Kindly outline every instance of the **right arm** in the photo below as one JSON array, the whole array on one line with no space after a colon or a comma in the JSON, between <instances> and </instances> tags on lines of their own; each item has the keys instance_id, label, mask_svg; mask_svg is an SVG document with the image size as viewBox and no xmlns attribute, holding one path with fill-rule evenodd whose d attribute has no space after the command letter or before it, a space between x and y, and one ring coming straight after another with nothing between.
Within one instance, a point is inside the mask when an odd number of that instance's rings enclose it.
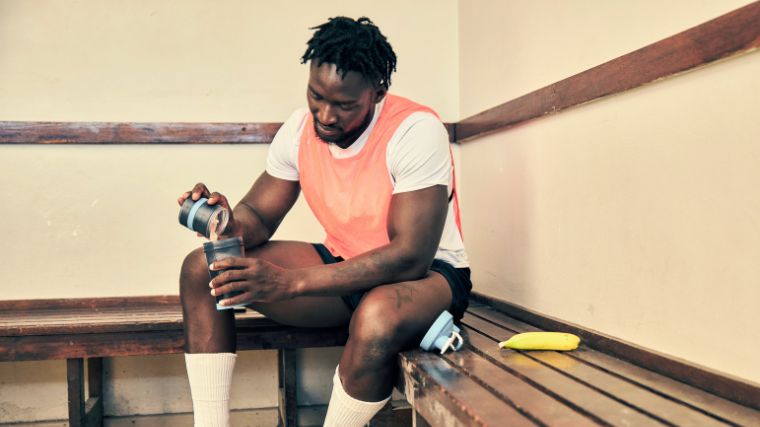
<instances>
[{"instance_id":1,"label":"right arm","mask_svg":"<svg viewBox=\"0 0 760 427\"><path fill-rule=\"evenodd\" d=\"M263 172L256 181L248 192L234 209L233 214L235 220L233 225L224 233L242 237L246 248L255 247L267 242L274 234L283 219L298 198L300 187L298 181L288 181L271 176L267 172Z\"/></svg>"},{"instance_id":2,"label":"right arm","mask_svg":"<svg viewBox=\"0 0 760 427\"><path fill-rule=\"evenodd\" d=\"M298 198L300 187L298 182L280 179L263 172L255 182L251 188L233 210L225 196L217 192L210 192L203 183L196 184L192 190L185 193L177 200L180 205L188 198L196 200L202 197L208 198L208 205L220 205L230 211L229 221L226 229L219 238L242 237L246 248L252 248L267 242L273 235L281 222Z\"/></svg>"},{"instance_id":3,"label":"right arm","mask_svg":"<svg viewBox=\"0 0 760 427\"><path fill-rule=\"evenodd\" d=\"M267 242L273 235L286 214L291 209L301 191L298 179L296 144L300 135L300 131L307 113L306 109L300 109L293 113L278 131L268 150L266 171L261 174L248 192L233 210L224 196L216 192L212 193L200 182L190 191L182 195L179 200L180 206L189 196L196 200L202 196L208 198L209 205L220 204L230 211L230 220L226 229L220 237L228 237L237 236L242 237L246 248L252 248Z\"/></svg>"}]
</instances>

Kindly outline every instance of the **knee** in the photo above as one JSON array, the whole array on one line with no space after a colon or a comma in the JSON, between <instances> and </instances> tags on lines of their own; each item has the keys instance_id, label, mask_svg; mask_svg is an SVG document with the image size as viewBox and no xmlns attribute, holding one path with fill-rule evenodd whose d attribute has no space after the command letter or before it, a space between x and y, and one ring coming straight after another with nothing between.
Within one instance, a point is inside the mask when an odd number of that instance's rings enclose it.
<instances>
[{"instance_id":1,"label":"knee","mask_svg":"<svg viewBox=\"0 0 760 427\"><path fill-rule=\"evenodd\" d=\"M385 360L393 357L406 346L409 333L406 323L399 315L394 315L396 310L391 297L379 289L375 289L366 295L352 317L350 328L350 340L356 349L361 349L362 358L380 360Z\"/></svg>"},{"instance_id":2,"label":"knee","mask_svg":"<svg viewBox=\"0 0 760 427\"><path fill-rule=\"evenodd\" d=\"M185 258L182 265L180 275L180 294L185 296L191 294L196 293L201 290L208 295L208 283L210 279L208 268L202 248L199 248L189 253Z\"/></svg>"}]
</instances>

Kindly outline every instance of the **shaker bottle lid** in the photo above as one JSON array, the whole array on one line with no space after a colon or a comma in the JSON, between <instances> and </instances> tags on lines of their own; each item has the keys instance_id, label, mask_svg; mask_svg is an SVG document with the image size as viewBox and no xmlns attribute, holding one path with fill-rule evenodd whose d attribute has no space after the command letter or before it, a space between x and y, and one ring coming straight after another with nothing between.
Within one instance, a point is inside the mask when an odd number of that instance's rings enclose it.
<instances>
[{"instance_id":1,"label":"shaker bottle lid","mask_svg":"<svg viewBox=\"0 0 760 427\"><path fill-rule=\"evenodd\" d=\"M234 237L230 238L221 240L205 242L203 244L204 251L219 250L235 247L243 246L243 241L241 237Z\"/></svg>"}]
</instances>

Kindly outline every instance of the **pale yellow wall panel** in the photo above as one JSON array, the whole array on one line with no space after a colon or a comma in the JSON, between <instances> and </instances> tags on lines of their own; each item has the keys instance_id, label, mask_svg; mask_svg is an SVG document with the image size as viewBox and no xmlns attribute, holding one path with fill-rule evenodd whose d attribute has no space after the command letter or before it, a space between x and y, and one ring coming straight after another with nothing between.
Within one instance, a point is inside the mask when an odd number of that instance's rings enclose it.
<instances>
[{"instance_id":1,"label":"pale yellow wall panel","mask_svg":"<svg viewBox=\"0 0 760 427\"><path fill-rule=\"evenodd\" d=\"M178 1L139 0L129 1L0 0L0 120L112 121L282 121L305 102L307 66L299 64L313 27L336 15L370 16L388 38L399 57L398 74L393 79L393 91L435 107L445 120L453 121L458 118L457 1L414 1L390 0L382 2L330 1Z\"/></svg>"},{"instance_id":2,"label":"pale yellow wall panel","mask_svg":"<svg viewBox=\"0 0 760 427\"><path fill-rule=\"evenodd\" d=\"M67 408L67 400L66 365L65 361L57 360L53 361L33 361L22 363L0 363L0 423L50 419L61 419L66 418Z\"/></svg>"},{"instance_id":3,"label":"pale yellow wall panel","mask_svg":"<svg viewBox=\"0 0 760 427\"><path fill-rule=\"evenodd\" d=\"M464 223L476 290L642 345L760 383L760 370L756 362L760 344L754 337L760 336L756 305L760 298L760 192L756 191L760 176L760 123L758 119L760 86L760 55L756 52L489 136L461 146Z\"/></svg>"},{"instance_id":4,"label":"pale yellow wall panel","mask_svg":"<svg viewBox=\"0 0 760 427\"><path fill-rule=\"evenodd\" d=\"M128 1L0 0L0 121L72 121L281 122L305 102L307 67L298 63L314 26L335 15L370 16L380 27L398 53L398 73L393 76L392 91L432 106L449 122L459 118L457 1L366 2L346 1ZM176 196L200 180L237 202L264 169L267 146L0 146L0 198L10 207L3 216L5 245L0 254L6 267L0 275L4 299L176 294L182 257L203 242L177 223ZM182 357L161 358L145 372L140 370L142 359L117 359L106 364L113 368L105 414L188 410L188 401ZM36 379L22 375L8 376L6 372L27 372L36 365L25 363L1 363L0 420L30 421L65 417L65 378L58 363L40 370L53 383L35 388ZM271 376L277 364L265 353L238 360L234 408L264 408L276 405ZM335 350L308 350L309 365L299 373L307 403L324 404L330 396L324 387L312 386L332 377ZM276 238L321 241L323 232L301 200L276 234ZM145 386L159 394L145 393Z\"/></svg>"},{"instance_id":5,"label":"pale yellow wall panel","mask_svg":"<svg viewBox=\"0 0 760 427\"><path fill-rule=\"evenodd\" d=\"M666 1L586 0L552 0L530 1L498 0L459 0L460 63L460 118L465 118L623 55L729 12L751 2L750 0L670 0Z\"/></svg>"}]
</instances>

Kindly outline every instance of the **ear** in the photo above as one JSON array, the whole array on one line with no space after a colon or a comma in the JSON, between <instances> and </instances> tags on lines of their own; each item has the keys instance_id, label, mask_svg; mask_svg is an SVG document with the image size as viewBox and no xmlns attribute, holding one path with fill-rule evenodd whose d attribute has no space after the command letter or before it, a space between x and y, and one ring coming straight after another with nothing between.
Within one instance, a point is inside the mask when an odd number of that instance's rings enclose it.
<instances>
[{"instance_id":1,"label":"ear","mask_svg":"<svg viewBox=\"0 0 760 427\"><path fill-rule=\"evenodd\" d=\"M387 87L383 85L381 85L376 88L374 93L375 99L375 103L378 103L382 101L387 93Z\"/></svg>"}]
</instances>

